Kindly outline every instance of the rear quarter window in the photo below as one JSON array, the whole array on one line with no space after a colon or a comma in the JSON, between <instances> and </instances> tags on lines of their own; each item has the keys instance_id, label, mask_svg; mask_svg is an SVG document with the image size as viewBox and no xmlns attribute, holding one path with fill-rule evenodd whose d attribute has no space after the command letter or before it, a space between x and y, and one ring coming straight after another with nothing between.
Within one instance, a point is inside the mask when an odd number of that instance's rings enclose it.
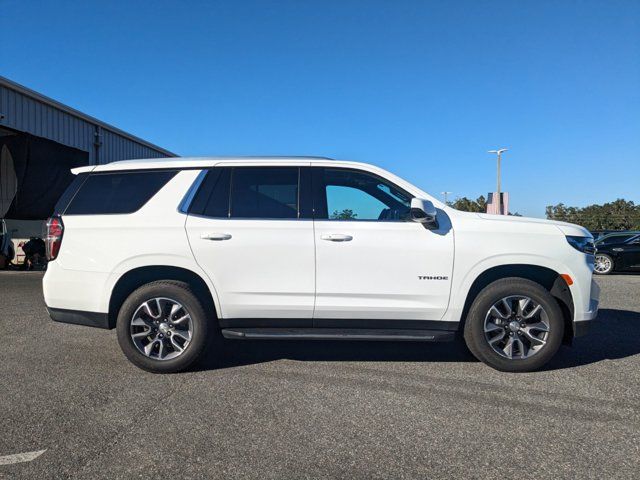
<instances>
[{"instance_id":1,"label":"rear quarter window","mask_svg":"<svg viewBox=\"0 0 640 480\"><path fill-rule=\"evenodd\" d=\"M63 214L68 215L111 214L125 214L132 213L138 210L154 196L168 181L176 175L177 171L137 171L133 172L99 173L89 175L71 200Z\"/></svg>"}]
</instances>

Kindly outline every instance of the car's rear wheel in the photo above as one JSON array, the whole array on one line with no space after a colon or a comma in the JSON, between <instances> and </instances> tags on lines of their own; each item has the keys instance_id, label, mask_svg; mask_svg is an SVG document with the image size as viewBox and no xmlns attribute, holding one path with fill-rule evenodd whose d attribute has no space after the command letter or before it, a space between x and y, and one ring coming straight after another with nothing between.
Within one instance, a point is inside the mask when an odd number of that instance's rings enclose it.
<instances>
[{"instance_id":1,"label":"car's rear wheel","mask_svg":"<svg viewBox=\"0 0 640 480\"><path fill-rule=\"evenodd\" d=\"M171 373L184 370L193 364L203 353L207 342L208 320L201 303L186 283L169 280L152 282L137 289L125 300L119 312L116 329L119 343L126 357L139 368L156 373Z\"/></svg>"},{"instance_id":2,"label":"car's rear wheel","mask_svg":"<svg viewBox=\"0 0 640 480\"><path fill-rule=\"evenodd\" d=\"M561 310L557 302L545 288L532 281L519 278L506 278L494 282L483 289L474 300L466 320L464 335L467 345L474 356L488 365L501 371L520 372L537 370L546 364L557 352L561 344L564 332L564 322Z\"/></svg>"},{"instance_id":3,"label":"car's rear wheel","mask_svg":"<svg viewBox=\"0 0 640 480\"><path fill-rule=\"evenodd\" d=\"M613 271L614 263L613 258L606 254L597 253L595 257L594 272L600 275L605 275L609 274Z\"/></svg>"}]
</instances>

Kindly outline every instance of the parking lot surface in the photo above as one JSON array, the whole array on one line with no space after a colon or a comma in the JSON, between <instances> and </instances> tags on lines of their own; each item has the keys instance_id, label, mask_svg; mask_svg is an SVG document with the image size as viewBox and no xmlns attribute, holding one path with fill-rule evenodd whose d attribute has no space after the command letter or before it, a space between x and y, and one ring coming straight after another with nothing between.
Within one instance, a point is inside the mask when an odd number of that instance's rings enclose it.
<instances>
[{"instance_id":1,"label":"parking lot surface","mask_svg":"<svg viewBox=\"0 0 640 480\"><path fill-rule=\"evenodd\" d=\"M114 332L51 322L45 310L40 287L42 273L0 273L0 407L0 478L193 478L292 479L315 478L484 478L639 478L640 466L640 276L620 275L597 279L602 288L600 322L589 336L577 339L572 348L564 347L546 371L527 374L499 373L472 359L459 344L308 342L218 342L197 370L175 375L153 375L133 367L121 353ZM18 463L13 455L32 452L35 459Z\"/></svg>"}]
</instances>

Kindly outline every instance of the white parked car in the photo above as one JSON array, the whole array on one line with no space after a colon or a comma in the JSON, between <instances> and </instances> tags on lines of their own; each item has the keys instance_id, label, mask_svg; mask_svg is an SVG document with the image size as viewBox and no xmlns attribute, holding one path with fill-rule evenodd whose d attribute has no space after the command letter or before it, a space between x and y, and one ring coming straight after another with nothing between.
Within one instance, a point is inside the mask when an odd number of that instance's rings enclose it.
<instances>
[{"instance_id":1,"label":"white parked car","mask_svg":"<svg viewBox=\"0 0 640 480\"><path fill-rule=\"evenodd\" d=\"M553 221L462 212L452 209L400 178L373 165L311 157L289 158L225 158L136 160L75 169L76 178L57 204L55 214L48 222L47 248L50 260L44 280L44 296L51 317L57 321L115 329L124 354L136 365L152 372L173 372L185 369L202 355L209 336L220 333L228 339L322 339L446 341L461 335L476 358L501 371L530 371L544 366L563 344L583 333L597 315L599 288L591 281L594 264L593 236L582 227Z\"/></svg>"}]
</instances>

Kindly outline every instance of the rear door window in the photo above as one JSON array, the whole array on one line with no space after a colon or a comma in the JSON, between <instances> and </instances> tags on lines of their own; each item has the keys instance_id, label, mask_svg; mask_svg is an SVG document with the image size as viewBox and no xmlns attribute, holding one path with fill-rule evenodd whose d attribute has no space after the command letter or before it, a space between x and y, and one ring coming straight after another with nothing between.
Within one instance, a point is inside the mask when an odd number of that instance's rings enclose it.
<instances>
[{"instance_id":1,"label":"rear door window","mask_svg":"<svg viewBox=\"0 0 640 480\"><path fill-rule=\"evenodd\" d=\"M299 167L243 167L233 169L231 185L230 218L288 219L298 219L299 206Z\"/></svg>"},{"instance_id":2,"label":"rear door window","mask_svg":"<svg viewBox=\"0 0 640 480\"><path fill-rule=\"evenodd\" d=\"M231 167L217 167L208 171L206 176L194 199L189 212L193 214L216 218L227 218L229 214L230 181L231 175Z\"/></svg>"},{"instance_id":3,"label":"rear door window","mask_svg":"<svg viewBox=\"0 0 640 480\"><path fill-rule=\"evenodd\" d=\"M189 213L214 218L294 219L303 218L312 218L311 179L309 168L289 167L216 167L209 170L197 192L189 209Z\"/></svg>"},{"instance_id":4,"label":"rear door window","mask_svg":"<svg viewBox=\"0 0 640 480\"><path fill-rule=\"evenodd\" d=\"M176 175L177 171L161 170L163 171L139 171L90 174L70 202L64 213L66 215L111 214L125 214L132 213L138 210L154 196L168 181Z\"/></svg>"}]
</instances>

